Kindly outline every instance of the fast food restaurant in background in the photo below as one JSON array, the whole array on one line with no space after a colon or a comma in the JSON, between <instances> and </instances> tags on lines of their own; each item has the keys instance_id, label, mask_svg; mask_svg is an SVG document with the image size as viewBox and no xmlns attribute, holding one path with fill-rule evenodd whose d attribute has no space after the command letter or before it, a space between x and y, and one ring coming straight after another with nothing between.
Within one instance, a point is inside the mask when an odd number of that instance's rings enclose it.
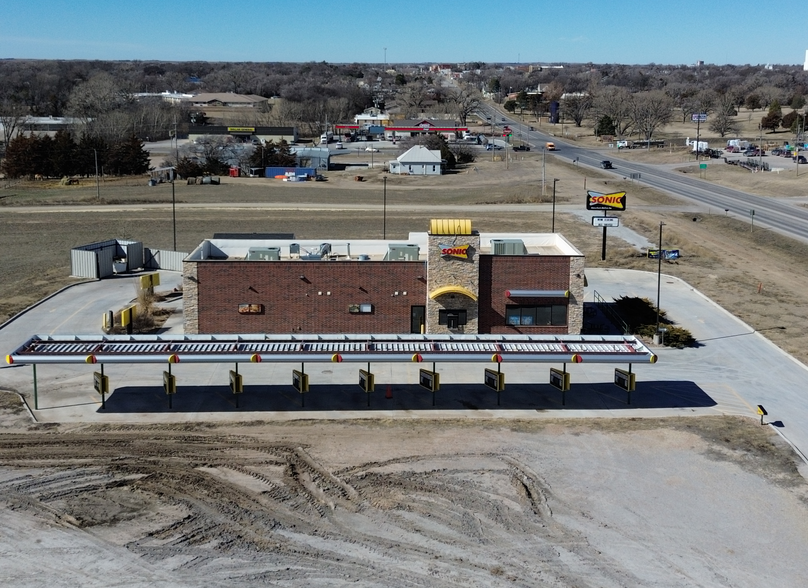
<instances>
[{"instance_id":1,"label":"fast food restaurant in background","mask_svg":"<svg viewBox=\"0 0 808 588\"><path fill-rule=\"evenodd\" d=\"M183 262L185 334L247 333L290 334L294 333L459 334L580 334L583 322L584 255L559 233L478 233L467 219L432 219L429 232L411 232L406 240L256 239L234 235L204 240Z\"/></svg>"}]
</instances>

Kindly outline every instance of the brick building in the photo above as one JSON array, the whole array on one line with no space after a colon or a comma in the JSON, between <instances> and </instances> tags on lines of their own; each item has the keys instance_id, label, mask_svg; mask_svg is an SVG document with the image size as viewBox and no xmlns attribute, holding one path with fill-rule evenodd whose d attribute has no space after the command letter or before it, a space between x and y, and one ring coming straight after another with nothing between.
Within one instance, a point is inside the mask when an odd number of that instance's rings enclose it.
<instances>
[{"instance_id":1,"label":"brick building","mask_svg":"<svg viewBox=\"0 0 808 588\"><path fill-rule=\"evenodd\" d=\"M481 234L472 229L470 220L432 220L429 233L411 233L406 242L373 240L277 240L207 239L183 261L185 333L331 333L580 334L583 318L584 256L560 234Z\"/></svg>"}]
</instances>

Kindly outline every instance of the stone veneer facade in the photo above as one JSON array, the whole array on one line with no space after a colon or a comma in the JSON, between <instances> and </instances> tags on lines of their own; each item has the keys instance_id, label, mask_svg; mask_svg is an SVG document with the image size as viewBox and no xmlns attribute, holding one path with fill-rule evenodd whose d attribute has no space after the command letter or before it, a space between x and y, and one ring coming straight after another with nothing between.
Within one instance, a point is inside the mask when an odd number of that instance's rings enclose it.
<instances>
[{"instance_id":1,"label":"stone veneer facade","mask_svg":"<svg viewBox=\"0 0 808 588\"><path fill-rule=\"evenodd\" d=\"M428 235L428 259L427 268L429 289L426 306L426 331L431 334L450 333L478 334L479 324L478 302L462 294L452 293L443 294L433 299L428 295L439 287L450 286L460 286L479 296L479 253L480 239L479 234L463 235ZM441 309L467 310L467 323L452 331L445 325L439 325L439 313ZM441 245L461 246L469 244L467 259L441 255Z\"/></svg>"},{"instance_id":2,"label":"stone veneer facade","mask_svg":"<svg viewBox=\"0 0 808 588\"><path fill-rule=\"evenodd\" d=\"M584 292L585 258L582 256L570 257L569 295L567 324L568 324L567 330L569 334L581 334L583 326Z\"/></svg>"},{"instance_id":3,"label":"stone veneer facade","mask_svg":"<svg viewBox=\"0 0 808 588\"><path fill-rule=\"evenodd\" d=\"M183 261L183 302L184 332L187 334L199 334L199 298L198 275L198 262L193 262Z\"/></svg>"}]
</instances>

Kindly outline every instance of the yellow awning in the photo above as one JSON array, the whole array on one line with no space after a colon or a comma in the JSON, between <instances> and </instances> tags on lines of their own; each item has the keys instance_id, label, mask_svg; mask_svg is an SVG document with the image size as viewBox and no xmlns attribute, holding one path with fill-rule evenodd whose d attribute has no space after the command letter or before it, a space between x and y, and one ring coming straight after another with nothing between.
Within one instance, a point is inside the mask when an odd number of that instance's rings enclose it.
<instances>
[{"instance_id":1,"label":"yellow awning","mask_svg":"<svg viewBox=\"0 0 808 588\"><path fill-rule=\"evenodd\" d=\"M465 287L457 285L449 285L437 288L429 294L430 299L434 299L442 295L451 293L460 294L468 297L477 302L478 298L477 295Z\"/></svg>"}]
</instances>

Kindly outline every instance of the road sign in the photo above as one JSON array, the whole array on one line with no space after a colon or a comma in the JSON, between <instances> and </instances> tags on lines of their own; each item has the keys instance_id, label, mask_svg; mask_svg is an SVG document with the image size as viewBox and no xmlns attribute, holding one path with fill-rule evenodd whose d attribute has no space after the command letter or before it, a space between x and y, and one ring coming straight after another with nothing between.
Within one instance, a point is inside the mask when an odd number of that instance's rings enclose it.
<instances>
[{"instance_id":1,"label":"road sign","mask_svg":"<svg viewBox=\"0 0 808 588\"><path fill-rule=\"evenodd\" d=\"M692 115L692 122L706 122L707 118L707 114L705 113L695 113L693 114Z\"/></svg>"},{"instance_id":2,"label":"road sign","mask_svg":"<svg viewBox=\"0 0 808 588\"><path fill-rule=\"evenodd\" d=\"M592 218L592 225L595 227L619 227L619 217L601 216L602 217L594 216Z\"/></svg>"}]
</instances>

